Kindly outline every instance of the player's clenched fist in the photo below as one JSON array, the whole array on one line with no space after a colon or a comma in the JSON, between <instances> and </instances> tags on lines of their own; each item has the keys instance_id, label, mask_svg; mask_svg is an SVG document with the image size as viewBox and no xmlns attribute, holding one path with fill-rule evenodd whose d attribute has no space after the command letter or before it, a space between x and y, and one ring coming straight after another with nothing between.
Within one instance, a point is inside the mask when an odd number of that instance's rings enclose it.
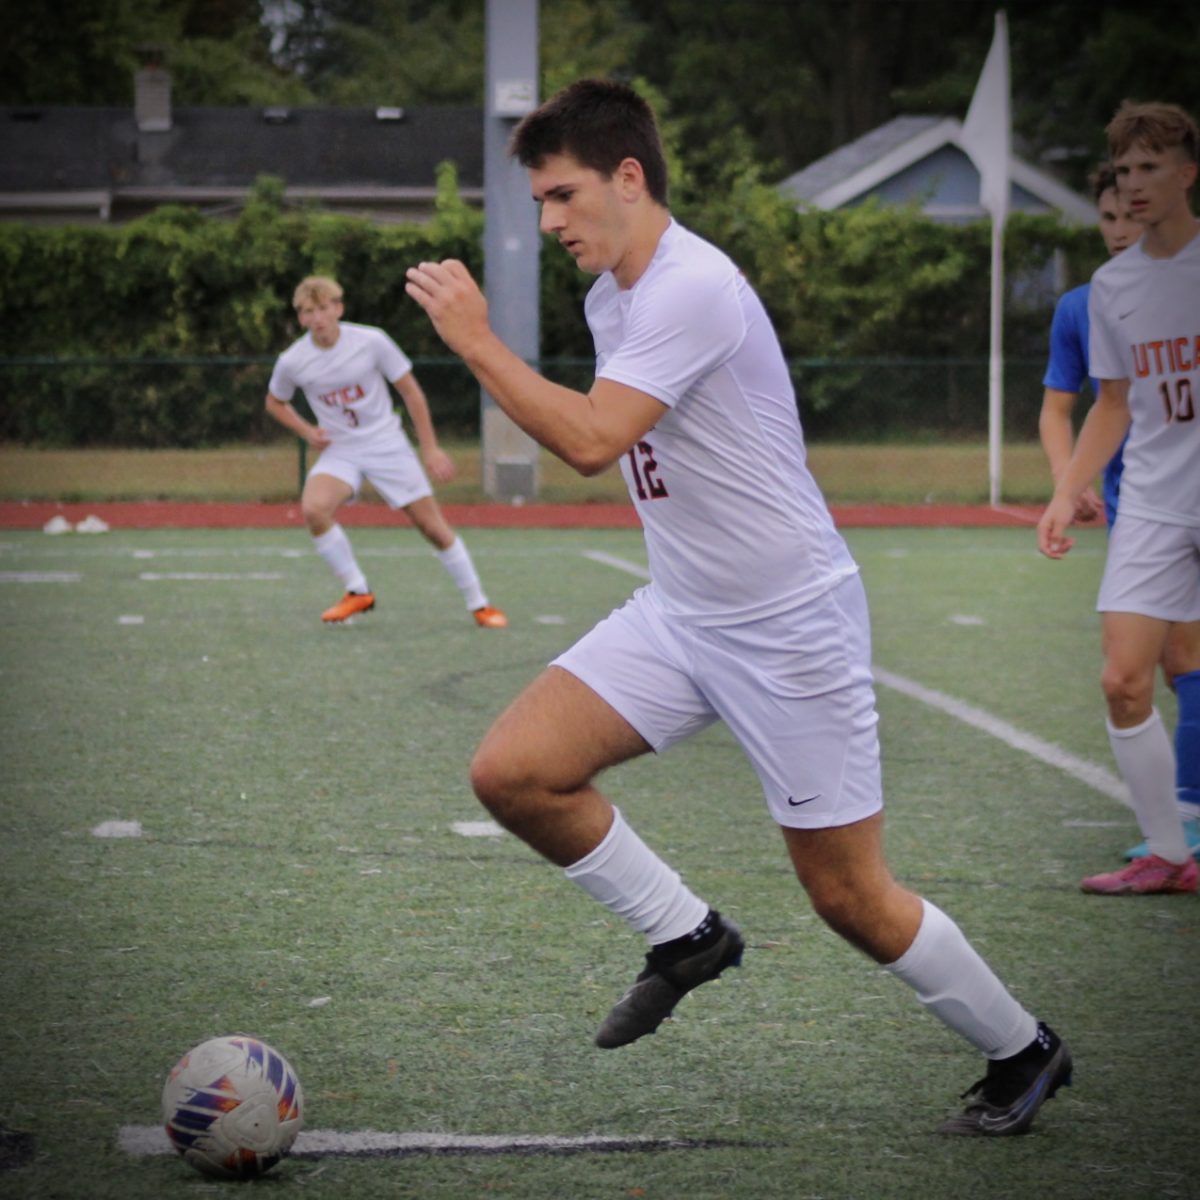
<instances>
[{"instance_id":1,"label":"player's clenched fist","mask_svg":"<svg viewBox=\"0 0 1200 1200\"><path fill-rule=\"evenodd\" d=\"M427 313L440 337L453 352L464 354L474 339L488 332L487 302L465 265L457 260L450 259L439 263L424 262L407 270L405 290Z\"/></svg>"}]
</instances>

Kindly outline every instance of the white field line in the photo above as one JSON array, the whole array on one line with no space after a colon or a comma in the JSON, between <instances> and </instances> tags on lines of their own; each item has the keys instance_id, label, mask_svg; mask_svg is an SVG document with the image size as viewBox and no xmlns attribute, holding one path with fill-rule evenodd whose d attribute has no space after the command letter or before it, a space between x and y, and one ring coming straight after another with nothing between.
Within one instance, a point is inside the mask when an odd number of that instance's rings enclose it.
<instances>
[{"instance_id":1,"label":"white field line","mask_svg":"<svg viewBox=\"0 0 1200 1200\"><path fill-rule=\"evenodd\" d=\"M286 578L279 572L251 572L243 573L221 572L141 572L138 578L143 581L238 581L242 580L261 581L277 581Z\"/></svg>"},{"instance_id":2,"label":"white field line","mask_svg":"<svg viewBox=\"0 0 1200 1200\"><path fill-rule=\"evenodd\" d=\"M1132 803L1125 785L1118 777L1104 768L1076 756L1054 744L1027 733L984 710L874 665L873 674L878 682L941 711L968 725L991 735L1009 746L1062 771L1107 796L1131 808Z\"/></svg>"},{"instance_id":3,"label":"white field line","mask_svg":"<svg viewBox=\"0 0 1200 1200\"><path fill-rule=\"evenodd\" d=\"M458 821L451 824L452 831L464 837L475 838L491 838L504 836L504 829L492 820L482 820L480 821Z\"/></svg>"},{"instance_id":4,"label":"white field line","mask_svg":"<svg viewBox=\"0 0 1200 1200\"><path fill-rule=\"evenodd\" d=\"M570 1136L513 1134L491 1135L471 1135L440 1132L412 1132L309 1130L300 1132L291 1149L290 1157L369 1156L416 1154L483 1154L516 1153L553 1154L699 1147L706 1144L695 1139L661 1138L642 1135L618 1136L588 1135ZM118 1131L118 1148L125 1153L139 1157L171 1154L175 1152L162 1125L124 1125Z\"/></svg>"},{"instance_id":5,"label":"white field line","mask_svg":"<svg viewBox=\"0 0 1200 1200\"><path fill-rule=\"evenodd\" d=\"M25 584L34 583L75 583L81 580L82 576L79 572L33 571L0 571L0 582L19 583Z\"/></svg>"},{"instance_id":6,"label":"white field line","mask_svg":"<svg viewBox=\"0 0 1200 1200\"><path fill-rule=\"evenodd\" d=\"M879 683L939 710L972 727L989 734L1007 745L1063 772L1127 807L1133 807L1125 784L1110 771L1075 755L1054 744L1030 734L980 708L874 665L873 674ZM584 551L584 557L643 579L649 579L649 572L640 565L600 552Z\"/></svg>"},{"instance_id":7,"label":"white field line","mask_svg":"<svg viewBox=\"0 0 1200 1200\"><path fill-rule=\"evenodd\" d=\"M648 569L633 562L600 551L582 551L583 557L595 562L612 567L645 580L649 580L650 576Z\"/></svg>"}]
</instances>

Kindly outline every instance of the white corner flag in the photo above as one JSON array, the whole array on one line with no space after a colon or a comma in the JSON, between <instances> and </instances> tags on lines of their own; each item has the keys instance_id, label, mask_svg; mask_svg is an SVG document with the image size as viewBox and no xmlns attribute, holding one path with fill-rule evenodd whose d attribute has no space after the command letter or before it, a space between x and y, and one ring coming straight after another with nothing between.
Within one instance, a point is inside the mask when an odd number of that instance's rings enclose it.
<instances>
[{"instance_id":1,"label":"white corner flag","mask_svg":"<svg viewBox=\"0 0 1200 1200\"><path fill-rule=\"evenodd\" d=\"M991 214L992 228L989 381L989 494L992 507L997 507L1000 501L1003 391L1003 232L1009 206L1011 135L1010 91L1008 38L1005 13L1001 10L996 12L994 37L962 128L960 144L980 173L980 203Z\"/></svg>"},{"instance_id":2,"label":"white corner flag","mask_svg":"<svg viewBox=\"0 0 1200 1200\"><path fill-rule=\"evenodd\" d=\"M1009 163L1011 148L1009 53L1006 19L1003 11L997 11L994 37L962 128L961 144L981 175L980 201L996 221L1003 223L1007 215L1009 196Z\"/></svg>"}]
</instances>

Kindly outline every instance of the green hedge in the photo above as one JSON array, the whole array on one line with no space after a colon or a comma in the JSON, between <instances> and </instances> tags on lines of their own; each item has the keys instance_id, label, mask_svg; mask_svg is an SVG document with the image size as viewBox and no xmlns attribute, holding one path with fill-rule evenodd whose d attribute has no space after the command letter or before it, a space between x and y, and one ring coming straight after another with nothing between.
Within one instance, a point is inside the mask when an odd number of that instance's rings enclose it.
<instances>
[{"instance_id":1,"label":"green hedge","mask_svg":"<svg viewBox=\"0 0 1200 1200\"><path fill-rule=\"evenodd\" d=\"M441 171L435 217L426 225L385 225L285 207L281 181L263 177L236 220L215 220L189 208L169 207L120 228L0 226L0 439L57 445L193 446L268 436L276 430L263 418L262 401L271 362L298 334L289 300L296 282L311 271L336 275L347 291L347 319L384 326L413 359L452 427L471 428L478 408L478 387L447 355L426 317L404 292L404 270L415 261L456 257L481 272L483 216L460 199L453 168ZM751 277L772 314L789 358L842 362L840 371L796 369L804 406L826 427L850 435L896 424L892 390L871 359L977 359L987 355L989 243L987 223L944 227L911 210L866 206L836 213L801 213L749 172L711 198L681 202L679 218L724 247ZM1012 284L1006 314L1006 350L1013 356L1042 356L1053 299L1045 284L1046 265L1056 250L1065 255L1073 283L1086 279L1101 250L1094 230L1066 228L1053 219L1014 216L1006 233L1006 275ZM558 359L571 379L586 387L591 346L581 310L589 281L557 247L547 245L542 256L542 353L548 369ZM938 427L920 400L907 402L927 426ZM945 407L947 397L935 395L929 408Z\"/></svg>"}]
</instances>

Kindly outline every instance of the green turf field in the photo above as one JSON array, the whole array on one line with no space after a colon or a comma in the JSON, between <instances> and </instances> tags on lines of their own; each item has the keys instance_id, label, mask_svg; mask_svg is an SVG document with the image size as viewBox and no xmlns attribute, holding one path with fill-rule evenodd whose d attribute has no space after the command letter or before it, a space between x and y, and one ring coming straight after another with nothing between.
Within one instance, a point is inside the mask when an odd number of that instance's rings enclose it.
<instances>
[{"instance_id":1,"label":"green turf field","mask_svg":"<svg viewBox=\"0 0 1200 1200\"><path fill-rule=\"evenodd\" d=\"M1131 816L1104 791L1113 769L1103 728L1095 597L1104 535L1088 532L1063 564L1039 559L1029 530L852 531L872 602L893 869L953 915L1022 1000L1066 1035L1076 1058L1076 1083L1047 1106L1029 1137L993 1142L941 1139L930 1132L981 1072L981 1060L919 1008L905 988L822 928L793 880L750 771L724 732L610 772L605 784L643 836L748 934L745 967L689 997L659 1035L614 1053L592 1048L594 1026L640 966L640 942L512 837L467 836L484 817L465 781L472 746L511 694L637 585L645 554L636 531L466 531L486 586L513 621L504 633L474 629L439 566L411 532L353 531L380 607L348 628L323 629L317 614L338 592L302 532L119 532L95 537L0 534L0 962L0 1126L33 1137L31 1161L0 1131L0 1197L155 1198L221 1194L177 1158L122 1149L121 1128L154 1126L164 1074L186 1048L217 1033L252 1032L289 1056L307 1092L306 1124L348 1151L355 1131L412 1135L409 1152L374 1157L346 1152L285 1160L264 1185L272 1196L700 1200L1187 1197L1200 1195L1196 1014L1200 1006L1200 898L1087 898L1076 885L1138 838ZM437 1155L431 1135L501 1139ZM106 821L140 822L141 837L101 838L92 831ZM521 1153L517 1139L538 1136L541 1153Z\"/></svg>"}]
</instances>

